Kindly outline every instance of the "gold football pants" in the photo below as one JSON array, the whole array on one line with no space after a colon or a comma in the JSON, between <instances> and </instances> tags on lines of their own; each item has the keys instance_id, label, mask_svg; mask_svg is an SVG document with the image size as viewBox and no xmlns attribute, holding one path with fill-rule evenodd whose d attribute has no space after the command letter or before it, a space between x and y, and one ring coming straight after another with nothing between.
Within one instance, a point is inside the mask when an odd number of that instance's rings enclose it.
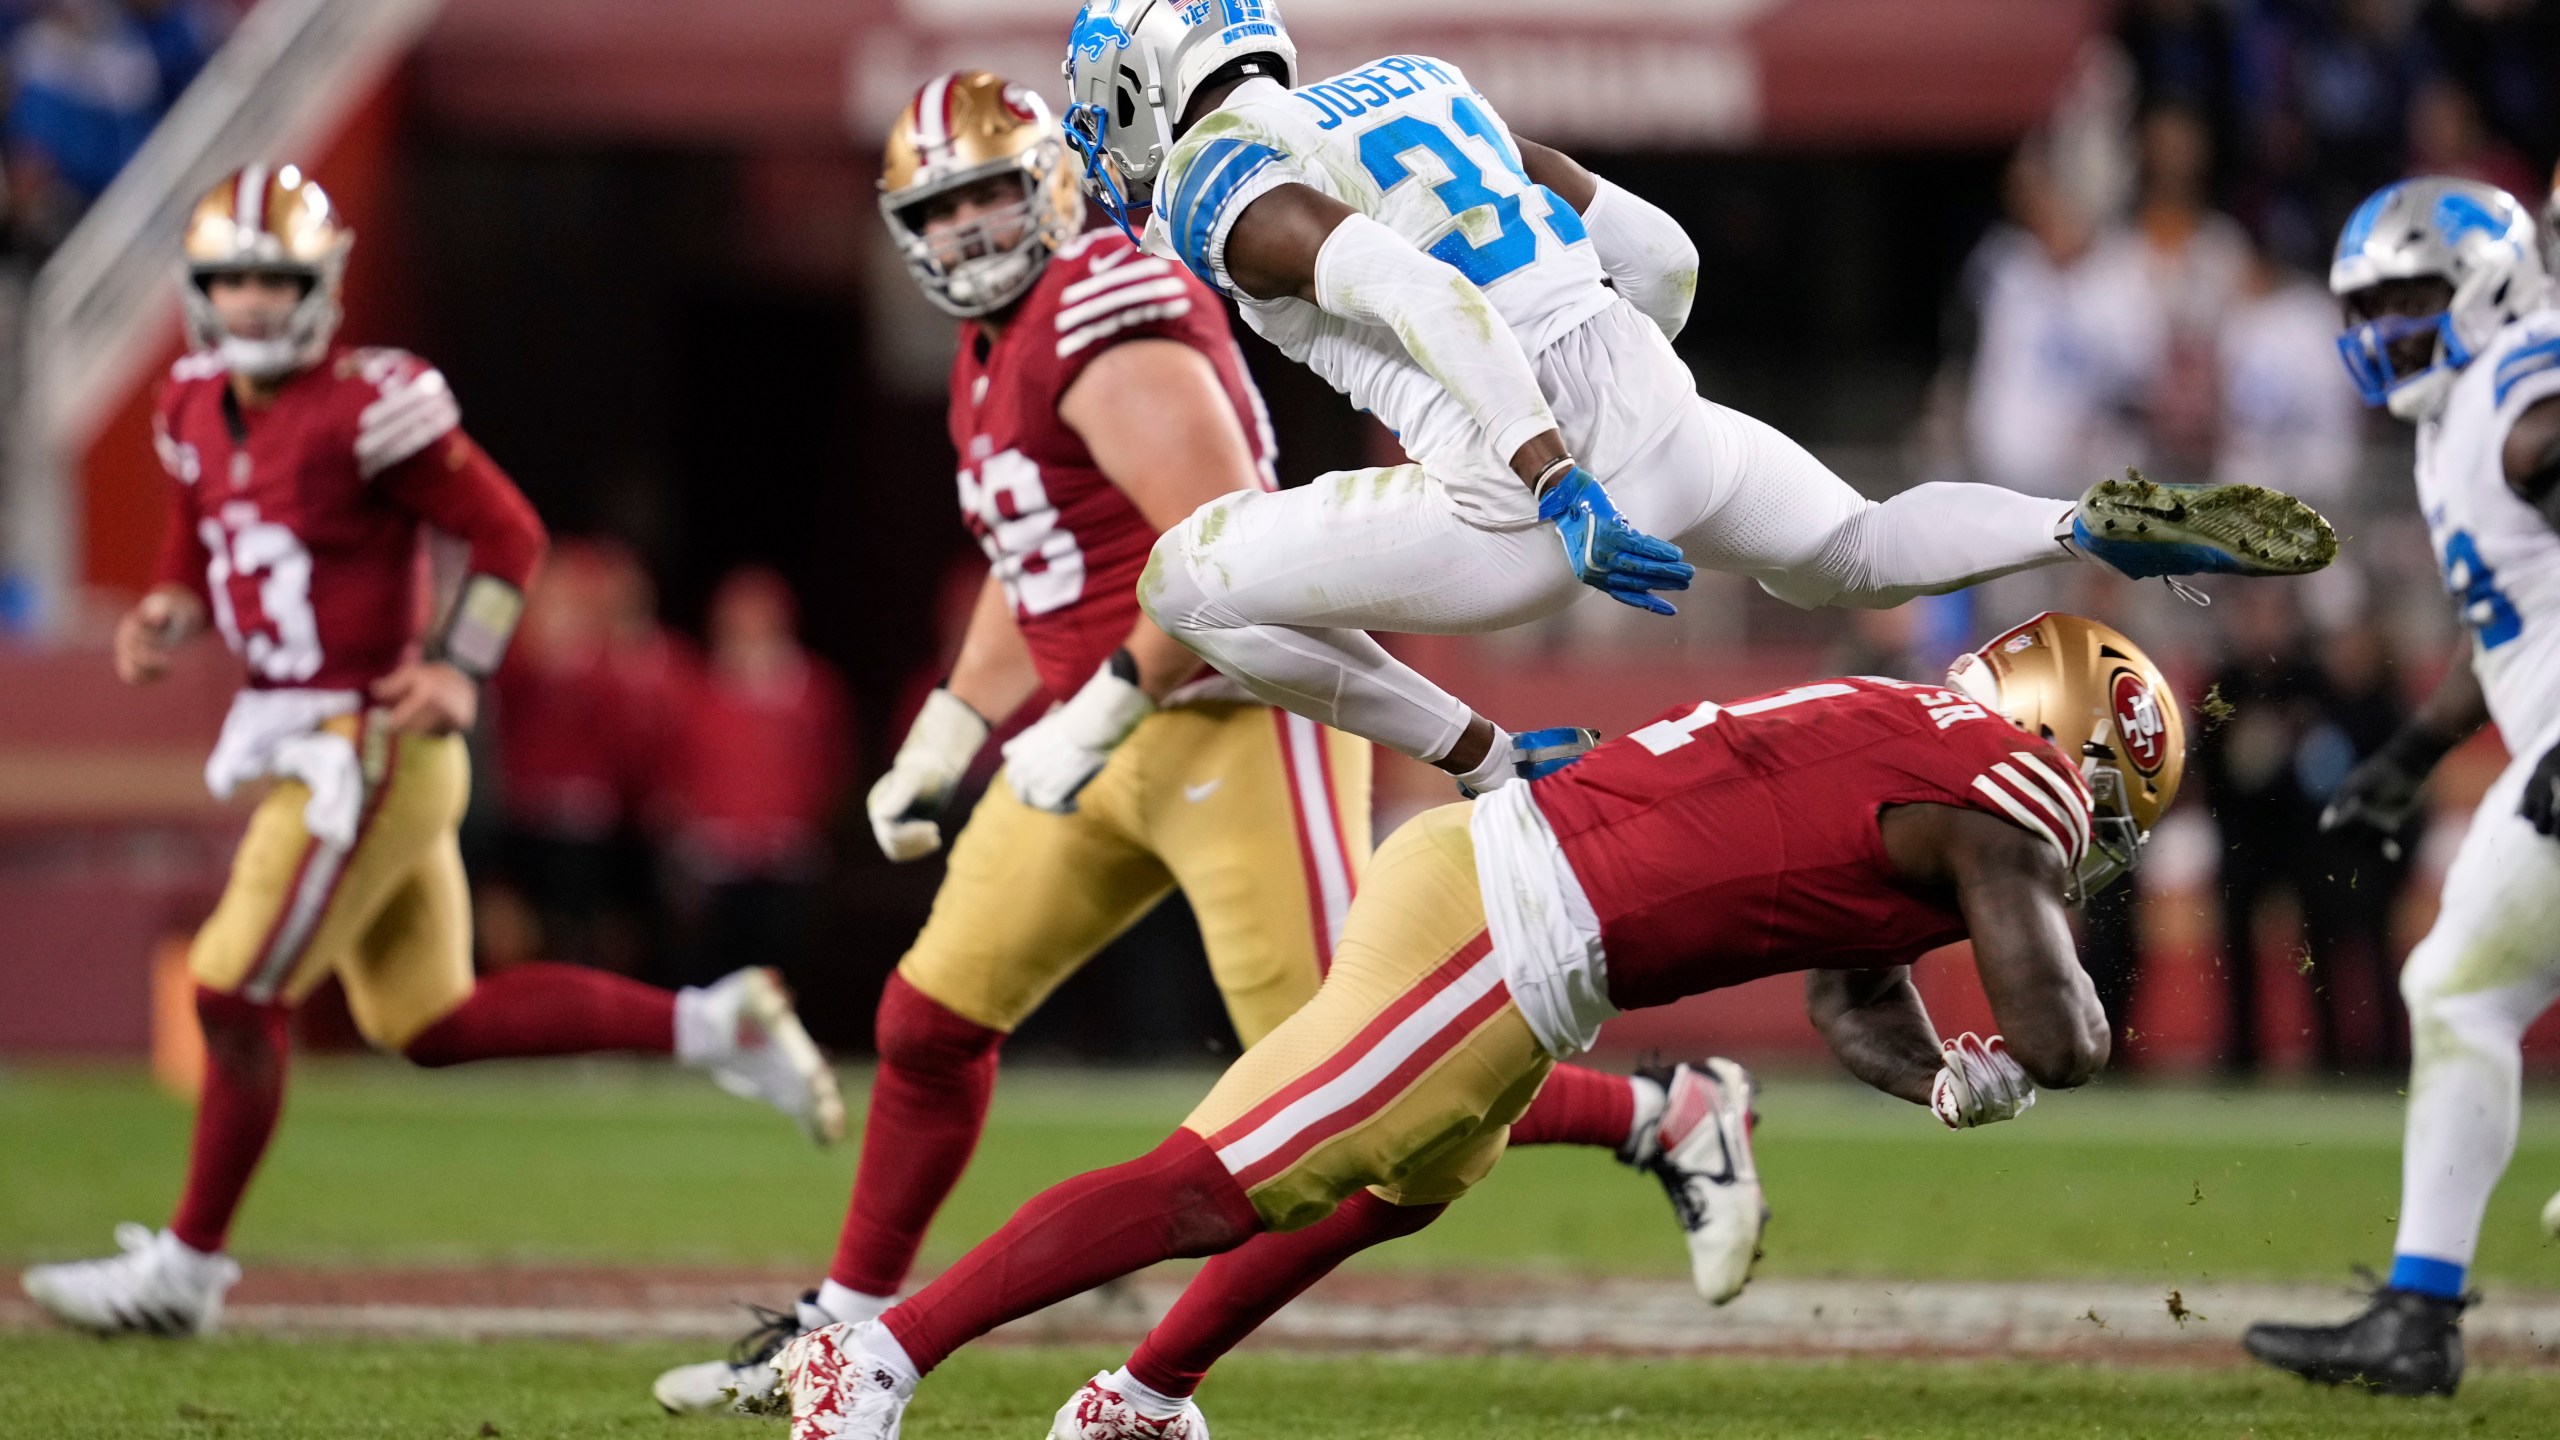
<instances>
[{"instance_id":1,"label":"gold football pants","mask_svg":"<svg viewBox=\"0 0 2560 1440\"><path fill-rule=\"evenodd\" d=\"M1273 1230L1291 1230L1316 1222L1354 1190L1368 1186L1394 1204L1421 1205L1452 1201L1494 1167L1507 1143L1509 1126L1527 1110L1553 1066L1511 998L1488 940L1468 824L1473 807L1461 804L1431 810L1397 830L1380 849L1319 994L1231 1067L1183 1125L1207 1140Z\"/></svg>"},{"instance_id":2,"label":"gold football pants","mask_svg":"<svg viewBox=\"0 0 2560 1440\"><path fill-rule=\"evenodd\" d=\"M1260 704L1204 703L1162 711L1146 719L1077 798L1077 811L1061 816L1025 806L999 774L952 845L948 870L925 926L898 969L906 981L934 1001L974 1023L1009 1033L1091 957L1179 885L1198 920L1210 967L1240 1040L1251 1047L1315 994L1369 851L1370 752L1367 743Z\"/></svg>"},{"instance_id":3,"label":"gold football pants","mask_svg":"<svg viewBox=\"0 0 2560 1440\"><path fill-rule=\"evenodd\" d=\"M226 890L190 950L190 973L205 988L266 1004L297 1004L333 972L339 976L359 1030L373 1043L395 1051L466 1000L473 986L469 897L456 836L471 784L463 739L392 734L368 713L333 719L328 728L355 743L367 777L364 805L354 844L341 848L313 838L303 823L310 790L299 781L281 781L261 801L236 852Z\"/></svg>"}]
</instances>

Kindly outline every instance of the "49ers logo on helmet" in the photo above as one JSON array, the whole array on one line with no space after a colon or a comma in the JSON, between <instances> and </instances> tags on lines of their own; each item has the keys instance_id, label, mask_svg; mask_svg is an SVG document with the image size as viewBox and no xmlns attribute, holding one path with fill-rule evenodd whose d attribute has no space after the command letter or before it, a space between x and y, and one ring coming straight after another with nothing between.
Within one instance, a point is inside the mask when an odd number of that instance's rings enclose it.
<instances>
[{"instance_id":1,"label":"49ers logo on helmet","mask_svg":"<svg viewBox=\"0 0 2560 1440\"><path fill-rule=\"evenodd\" d=\"M2145 777L2158 773L2165 760L2165 722L2158 699L2146 681L2133 670L2118 670L2111 685L2111 704L2118 736L2129 760Z\"/></svg>"}]
</instances>

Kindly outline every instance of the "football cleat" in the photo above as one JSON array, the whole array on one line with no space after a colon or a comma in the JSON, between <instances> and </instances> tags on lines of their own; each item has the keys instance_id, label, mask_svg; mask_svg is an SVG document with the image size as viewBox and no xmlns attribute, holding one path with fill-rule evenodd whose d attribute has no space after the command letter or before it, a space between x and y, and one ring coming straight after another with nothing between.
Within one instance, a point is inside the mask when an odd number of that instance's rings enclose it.
<instances>
[{"instance_id":1,"label":"football cleat","mask_svg":"<svg viewBox=\"0 0 2560 1440\"><path fill-rule=\"evenodd\" d=\"M1049 1432L1050 1440L1209 1440L1209 1427L1197 1404L1187 1399L1177 1415L1159 1420L1143 1416L1114 1386L1111 1372L1100 1372L1089 1381L1058 1410Z\"/></svg>"},{"instance_id":2,"label":"football cleat","mask_svg":"<svg viewBox=\"0 0 2560 1440\"><path fill-rule=\"evenodd\" d=\"M816 1304L817 1291L811 1289L788 1312L752 1305L747 1307L759 1323L732 1345L727 1359L692 1363L672 1368L659 1375L652 1385L652 1396L669 1414L698 1414L725 1411L761 1414L770 1404L781 1380L774 1359L792 1339L833 1322L831 1317Z\"/></svg>"},{"instance_id":3,"label":"football cleat","mask_svg":"<svg viewBox=\"0 0 2560 1440\"><path fill-rule=\"evenodd\" d=\"M2242 1346L2257 1359L2318 1384L2358 1386L2380 1394L2411 1397L2454 1394L2465 1368L2459 1317L2472 1298L2446 1298L2386 1286L2375 1290L2366 1311L2338 1325L2253 1324L2243 1333Z\"/></svg>"},{"instance_id":4,"label":"football cleat","mask_svg":"<svg viewBox=\"0 0 2560 1440\"><path fill-rule=\"evenodd\" d=\"M2258 486L2242 484L2206 485L2165 484L2144 479L2138 470L2128 469L2124 478L2099 481L2083 494L2073 516L2070 539L2077 548L2134 579L2209 573L2260 576L2296 575L2321 570L2335 559L2338 544L2333 528L2317 511L2293 497Z\"/></svg>"},{"instance_id":5,"label":"football cleat","mask_svg":"<svg viewBox=\"0 0 2560 1440\"><path fill-rule=\"evenodd\" d=\"M1602 737L1597 730L1581 727L1561 726L1523 732L1510 737L1512 773L1520 780L1535 780L1554 773L1568 766L1599 744ZM1481 793L1461 782L1458 787L1463 798L1474 799Z\"/></svg>"},{"instance_id":6,"label":"football cleat","mask_svg":"<svg viewBox=\"0 0 2560 1440\"><path fill-rule=\"evenodd\" d=\"M789 1341L774 1359L782 1380L772 1402L755 1413L777 1413L787 1405L792 1440L898 1440L903 1414L913 1395L914 1383L897 1375L862 1351L862 1333L880 1322L868 1320L857 1325L831 1324L802 1334Z\"/></svg>"},{"instance_id":7,"label":"football cleat","mask_svg":"<svg viewBox=\"0 0 2560 1440\"><path fill-rule=\"evenodd\" d=\"M1666 1096L1662 1117L1622 1159L1654 1175L1664 1187L1688 1243L1696 1288L1712 1304L1722 1305L1742 1293L1758 1256L1759 1243L1768 1215L1751 1149L1755 1084L1743 1066L1721 1057L1669 1066L1646 1065L1636 1073L1662 1087Z\"/></svg>"},{"instance_id":8,"label":"football cleat","mask_svg":"<svg viewBox=\"0 0 2560 1440\"><path fill-rule=\"evenodd\" d=\"M176 1338L209 1335L219 1326L226 1291L240 1278L240 1267L226 1255L197 1253L168 1232L126 1222L115 1229L120 1255L96 1260L33 1266L22 1274L22 1288L41 1308L68 1325L102 1335L147 1334Z\"/></svg>"},{"instance_id":9,"label":"football cleat","mask_svg":"<svg viewBox=\"0 0 2560 1440\"><path fill-rule=\"evenodd\" d=\"M843 1138L846 1114L834 1074L796 1015L790 995L774 970L756 967L739 970L706 988L686 992L680 999L692 1009L691 1023L680 1023L680 1032L705 1036L684 1058L709 1070L720 1087L743 1098L760 1100L791 1116L814 1141L825 1146Z\"/></svg>"}]
</instances>

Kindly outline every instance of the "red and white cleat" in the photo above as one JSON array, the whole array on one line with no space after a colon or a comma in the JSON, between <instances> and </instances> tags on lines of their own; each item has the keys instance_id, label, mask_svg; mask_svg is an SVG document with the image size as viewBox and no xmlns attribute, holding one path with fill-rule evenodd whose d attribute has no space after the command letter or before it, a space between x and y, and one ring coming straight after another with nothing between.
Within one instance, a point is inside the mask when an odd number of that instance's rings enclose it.
<instances>
[{"instance_id":1,"label":"red and white cleat","mask_svg":"<svg viewBox=\"0 0 2560 1440\"><path fill-rule=\"evenodd\" d=\"M915 1385L865 1353L860 1339L879 1322L869 1321L857 1325L833 1324L802 1334L786 1345L774 1359L781 1378L776 1400L788 1399L792 1440L898 1440L903 1413L911 1400Z\"/></svg>"},{"instance_id":2,"label":"red and white cleat","mask_svg":"<svg viewBox=\"0 0 2560 1440\"><path fill-rule=\"evenodd\" d=\"M1751 1148L1754 1083L1745 1068L1727 1059L1715 1058L1668 1067L1648 1067L1638 1072L1664 1088L1667 1098L1661 1121L1628 1160L1655 1175L1667 1192L1690 1249L1695 1285L1703 1297L1720 1306L1739 1295L1748 1282L1768 1215Z\"/></svg>"},{"instance_id":3,"label":"red and white cleat","mask_svg":"<svg viewBox=\"0 0 2560 1440\"><path fill-rule=\"evenodd\" d=\"M1195 1403L1186 1399L1178 1414L1159 1420L1142 1415L1114 1386L1111 1372L1098 1373L1059 1409L1049 1432L1050 1440L1209 1440L1210 1434L1206 1419Z\"/></svg>"}]
</instances>

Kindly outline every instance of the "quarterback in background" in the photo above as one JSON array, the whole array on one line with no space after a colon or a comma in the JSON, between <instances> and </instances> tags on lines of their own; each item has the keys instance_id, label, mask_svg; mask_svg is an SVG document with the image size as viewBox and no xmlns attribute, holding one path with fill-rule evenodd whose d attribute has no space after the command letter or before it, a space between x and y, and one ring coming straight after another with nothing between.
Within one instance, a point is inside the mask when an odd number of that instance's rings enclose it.
<instances>
[{"instance_id":1,"label":"quarterback in background","mask_svg":"<svg viewBox=\"0 0 2560 1440\"><path fill-rule=\"evenodd\" d=\"M2043 1086L2084 1084L2109 1058L2108 1025L2075 950L2067 908L2128 870L2183 773L2183 723L2159 673L2127 638L2093 621L2044 614L1958 661L1943 687L1859 678L1815 683L1736 703L1687 702L1549 776L1417 816L1384 844L1318 996L1235 1065L1172 1137L1145 1157L1053 1186L939 1278L876 1321L803 1335L781 1354L797 1440L893 1440L919 1377L992 1327L1162 1259L1214 1255L1122 1375L1092 1381L1057 1413L1052 1440L1145 1436L1206 1440L1192 1389L1218 1356L1361 1244L1421 1228L1490 1171L1557 1060L1586 1048L1609 1016L1780 973L1806 970L1809 1017L1853 1075L1960 1128L2014 1118ZM1909 977L1914 960L1966 937L2003 1037L1939 1039ZM1397 1215L1357 1244L1309 1244L1353 1211Z\"/></svg>"},{"instance_id":2,"label":"quarterback in background","mask_svg":"<svg viewBox=\"0 0 2560 1440\"><path fill-rule=\"evenodd\" d=\"M2445 753L2491 722L2514 758L2483 796L2446 875L2438 918L2402 968L2401 987L2412 1029L2401 1199L2392 1272L2365 1312L2340 1325L2254 1324L2243 1337L2250 1354L2312 1380L2408 1395L2454 1392L2464 1371L2459 1321L2488 1200L2513 1155L2520 1120L2521 1036L2560 994L2560 308L2527 211L2513 196L2478 181L2425 177L2397 183L2369 197L2341 233L2329 281L2351 321L2339 348L2366 400L2417 426L2416 495L2467 639L2435 694L2388 744L2349 775L2321 819L2325 827L2366 822L2393 831L2414 812L2424 780ZM2560 1196L2544 1220L2560 1229Z\"/></svg>"},{"instance_id":3,"label":"quarterback in background","mask_svg":"<svg viewBox=\"0 0 2560 1440\"><path fill-rule=\"evenodd\" d=\"M1051 708L1004 747L1004 768L960 828L930 918L887 985L875 1022L879 1060L850 1208L825 1282L718 1360L666 1371L653 1393L672 1412L756 1403L777 1381L771 1357L802 1331L873 1319L894 1302L934 1216L965 1169L984 1126L1003 1039L1095 953L1179 886L1198 920L1212 972L1240 1041L1253 1047L1316 994L1370 850L1368 744L1247 696L1141 615L1133 587L1160 532L1219 496L1273 488L1271 430L1217 298L1194 278L1109 229L1090 231L1056 124L1036 93L985 72L956 72L926 82L893 128L880 185L884 219L927 298L962 320L948 402L960 508L990 567L952 672L925 704L867 808L887 857L911 861L940 848L942 811L994 727L1035 699ZM1747 1158L1748 1077L1717 1060L1629 1078L1570 1068L1530 1124L1538 1140L1604 1146L1663 1180L1689 1233L1700 1285L1719 1301L1741 1289L1761 1226L1760 1200ZM1727 1135L1742 1164L1723 1164Z\"/></svg>"},{"instance_id":4,"label":"quarterback in background","mask_svg":"<svg viewBox=\"0 0 2560 1440\"><path fill-rule=\"evenodd\" d=\"M293 1008L333 974L364 1036L426 1067L491 1058L610 1051L676 1054L739 1094L766 1099L824 1142L841 1135L842 1109L832 1078L770 971L750 970L675 995L604 972L537 962L474 978L468 897L456 836L470 788L463 732L474 724L481 684L503 657L547 537L525 498L459 426L459 411L442 374L410 354L335 346L341 277L353 239L319 186L292 167L248 166L203 196L185 232L185 313L197 350L177 363L157 406L155 440L170 477L172 516L155 586L121 622L114 641L118 675L137 686L162 678L175 648L213 627L247 669L205 771L216 796L272 781L241 840L226 889L189 951L207 1057L186 1184L168 1228L119 1227L120 1256L30 1269L24 1289L58 1319L100 1333L204 1334L214 1328L239 1267L222 1252L234 1215L278 1121ZM419 565L430 531L463 552L453 596L431 616Z\"/></svg>"},{"instance_id":5,"label":"quarterback in background","mask_svg":"<svg viewBox=\"0 0 2560 1440\"><path fill-rule=\"evenodd\" d=\"M2325 522L2296 500L2259 488L2101 480L2074 505L1976 484L1924 483L1880 503L1864 499L1799 445L1766 424L1705 400L1669 342L1687 323L1697 281L1697 252L1670 216L1556 151L1518 138L1454 65L1423 55L1394 56L1303 86L1278 0L1087 0L1070 33L1068 134L1087 160L1087 183L1126 225L1144 207L1146 246L1237 301L1246 323L1393 429L1413 464L1325 476L1304 491L1228 496L1165 535L1140 590L1150 615L1255 694L1442 768L1478 792L1513 779L1535 751L1388 654L1367 632L1485 633L1555 614L1592 589L1658 614L1700 565L1749 576L1790 604L1883 607L2030 567L2090 559L2132 576L2301 573L2329 563L2336 543Z\"/></svg>"}]
</instances>

